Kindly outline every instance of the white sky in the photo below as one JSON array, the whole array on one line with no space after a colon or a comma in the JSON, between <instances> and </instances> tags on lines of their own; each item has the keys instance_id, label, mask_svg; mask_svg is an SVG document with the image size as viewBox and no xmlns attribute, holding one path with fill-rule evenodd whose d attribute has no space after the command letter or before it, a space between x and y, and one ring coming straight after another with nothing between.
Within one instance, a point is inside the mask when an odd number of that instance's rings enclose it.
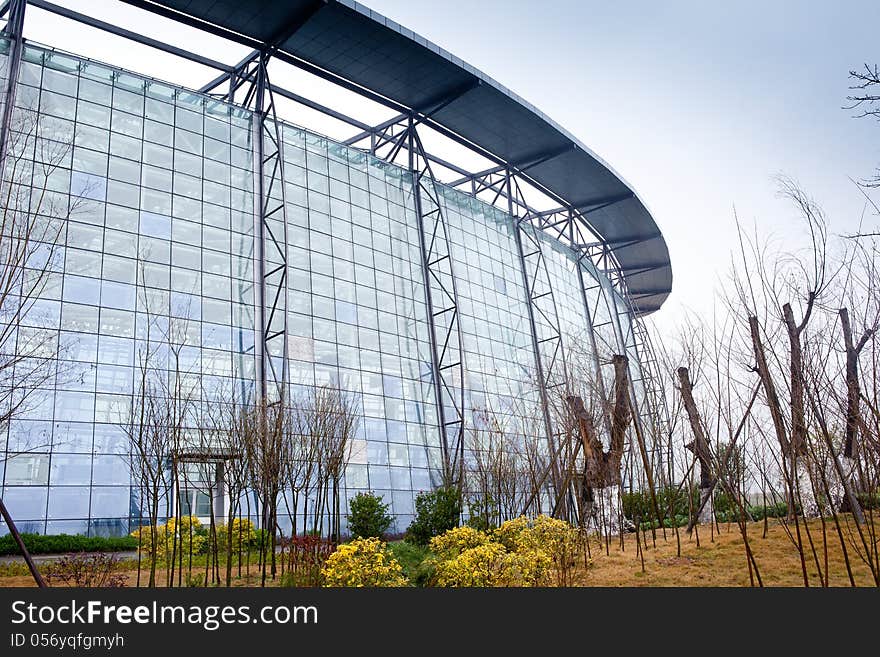
<instances>
[{"instance_id":1,"label":"white sky","mask_svg":"<svg viewBox=\"0 0 880 657\"><path fill-rule=\"evenodd\" d=\"M868 119L854 120L853 111L845 110L849 70L880 61L876 37L880 3L777 0L722 3L692 1L638 2L483 0L371 0L365 4L459 56L537 106L605 159L636 189L653 214L669 245L674 275L673 295L655 316L662 330L671 330L685 308L710 313L716 283L724 275L734 241L733 206L745 223L757 222L761 231L796 245L803 236L793 210L776 196L773 177L781 172L797 179L825 209L833 233L853 232L860 219L865 200L850 179L869 177L880 162L880 125ZM25 36L36 41L195 88L217 75L208 69L30 8ZM56 0L60 4L233 64L248 50L110 0ZM307 75L279 75L273 80L307 96L317 92ZM372 106L350 111L369 124L389 115ZM332 98L347 107L351 101L342 93ZM865 222L877 226L877 218L869 215ZM321 130L332 136L332 124Z\"/></svg>"}]
</instances>

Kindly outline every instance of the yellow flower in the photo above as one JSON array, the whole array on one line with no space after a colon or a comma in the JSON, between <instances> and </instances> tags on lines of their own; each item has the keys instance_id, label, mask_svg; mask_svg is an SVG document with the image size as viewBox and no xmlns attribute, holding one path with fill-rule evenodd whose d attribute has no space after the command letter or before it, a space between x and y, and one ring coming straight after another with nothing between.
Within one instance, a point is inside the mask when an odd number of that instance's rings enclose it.
<instances>
[{"instance_id":1,"label":"yellow flower","mask_svg":"<svg viewBox=\"0 0 880 657\"><path fill-rule=\"evenodd\" d=\"M406 586L408 582L400 565L388 551L386 545L377 538L360 538L348 543L340 545L328 559L323 568L324 586L329 587L397 587Z\"/></svg>"}]
</instances>

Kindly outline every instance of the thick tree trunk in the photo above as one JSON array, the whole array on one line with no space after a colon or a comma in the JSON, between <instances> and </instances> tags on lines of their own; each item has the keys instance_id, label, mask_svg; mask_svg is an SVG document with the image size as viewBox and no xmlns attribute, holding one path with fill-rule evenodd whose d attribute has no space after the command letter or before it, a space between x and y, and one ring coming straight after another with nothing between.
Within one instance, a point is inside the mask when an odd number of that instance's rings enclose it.
<instances>
[{"instance_id":1,"label":"thick tree trunk","mask_svg":"<svg viewBox=\"0 0 880 657\"><path fill-rule=\"evenodd\" d=\"M595 529L600 533L609 536L619 535L621 531L620 518L621 488L618 483L593 490L593 504Z\"/></svg>"},{"instance_id":2,"label":"thick tree trunk","mask_svg":"<svg viewBox=\"0 0 880 657\"><path fill-rule=\"evenodd\" d=\"M861 351L876 332L873 328L866 329L856 344L853 339L852 331L847 308L841 308L839 312L846 352L846 363L845 372L847 392L846 424L844 450L845 464L835 463L846 472L842 485L846 491L841 510L851 510L859 515L861 511L857 503L854 509L850 500L856 499L852 487L861 493L867 489L859 462L859 434L863 425L861 415L860 401L861 389L859 380L858 361Z\"/></svg>"},{"instance_id":3,"label":"thick tree trunk","mask_svg":"<svg viewBox=\"0 0 880 657\"><path fill-rule=\"evenodd\" d=\"M791 305L787 303L783 306L783 315L789 340L790 357L789 362L791 394L791 428L790 449L799 456L807 457L807 430L805 421L804 400L804 383L803 354L801 336L803 325L799 326L795 322Z\"/></svg>"},{"instance_id":4,"label":"thick tree trunk","mask_svg":"<svg viewBox=\"0 0 880 657\"><path fill-rule=\"evenodd\" d=\"M604 450L592 417L584 406L583 399L578 396L567 396L568 404L578 425L585 462L583 477L584 487L592 493L591 515L596 526L609 535L620 533L620 503L621 463L625 446L626 431L631 419L627 360L625 356L615 355L612 360L615 367L615 397L611 415L611 431L609 451Z\"/></svg>"},{"instance_id":5,"label":"thick tree trunk","mask_svg":"<svg viewBox=\"0 0 880 657\"><path fill-rule=\"evenodd\" d=\"M709 443L704 432L700 415L693 397L693 389L688 370L685 366L677 369L683 403L686 410L695 440L685 445L686 448L693 452L700 462L700 510L698 522L703 523L711 522L712 517L712 510L710 497L714 488L715 480L712 472L711 455Z\"/></svg>"},{"instance_id":6,"label":"thick tree trunk","mask_svg":"<svg viewBox=\"0 0 880 657\"><path fill-rule=\"evenodd\" d=\"M847 308L841 308L839 312L846 352L846 364L845 373L847 388L847 400L844 456L851 459L856 459L856 439L858 431L860 384L858 378L858 352L853 341L852 331ZM865 343L860 341L860 348Z\"/></svg>"},{"instance_id":7,"label":"thick tree trunk","mask_svg":"<svg viewBox=\"0 0 880 657\"><path fill-rule=\"evenodd\" d=\"M626 356L620 355L613 355L612 360L615 372L615 396L612 414L610 449L608 455L608 469L613 472L618 484L620 480L620 466L625 446L625 434L631 420L630 396L628 372L628 360Z\"/></svg>"},{"instance_id":8,"label":"thick tree trunk","mask_svg":"<svg viewBox=\"0 0 880 657\"><path fill-rule=\"evenodd\" d=\"M797 458L791 458L798 453L793 449L788 437L780 403L767 362L759 327L757 317L751 315L748 319L756 364L756 369L762 384L778 441L780 445L783 462L787 471L785 475L786 502L788 507L788 514L791 519L795 512L797 483L796 485Z\"/></svg>"},{"instance_id":9,"label":"thick tree trunk","mask_svg":"<svg viewBox=\"0 0 880 657\"><path fill-rule=\"evenodd\" d=\"M789 450L789 444L784 419L782 415L780 402L768 366L759 328L757 317L751 315L748 319L750 328L751 336L756 363L756 369L760 379L773 423L775 432L783 454L787 454Z\"/></svg>"}]
</instances>

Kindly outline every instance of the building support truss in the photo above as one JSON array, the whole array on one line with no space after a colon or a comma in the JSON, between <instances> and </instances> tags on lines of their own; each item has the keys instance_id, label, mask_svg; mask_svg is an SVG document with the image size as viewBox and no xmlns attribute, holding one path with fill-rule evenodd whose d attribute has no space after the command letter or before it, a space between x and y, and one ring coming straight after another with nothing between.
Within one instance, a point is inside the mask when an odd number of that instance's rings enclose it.
<instances>
[{"instance_id":1,"label":"building support truss","mask_svg":"<svg viewBox=\"0 0 880 657\"><path fill-rule=\"evenodd\" d=\"M657 356L643 319L633 314L631 301L627 299L630 310L630 330L623 338L625 344L633 349L639 369L637 376L634 376L631 367L630 376L634 407L634 420L643 433L641 440L644 444L645 475L650 480L655 479L658 472L670 484L673 480L671 454L666 454L662 447L670 443L670 418L662 383L662 374ZM638 385L642 390L641 399L638 393Z\"/></svg>"},{"instance_id":2,"label":"building support truss","mask_svg":"<svg viewBox=\"0 0 880 657\"><path fill-rule=\"evenodd\" d=\"M508 213L515 218L515 237L526 295L527 309L536 361L536 368L547 437L553 488L556 493L556 500L563 504L554 504L553 513L567 515L570 509L564 500L563 489L568 487L558 459L566 436L559 417L554 417L554 409L561 409L560 403L565 397L568 384L568 375L563 337L553 290L540 238L529 219L529 214L518 216L514 206L523 207L522 195L516 180L508 169L504 182L508 204Z\"/></svg>"},{"instance_id":3,"label":"building support truss","mask_svg":"<svg viewBox=\"0 0 880 657\"><path fill-rule=\"evenodd\" d=\"M15 103L18 79L23 49L23 33L25 9L27 4L26 0L10 0L3 8L9 11L9 17L3 32L3 36L10 41L7 62L7 81L2 100L3 104L2 124L0 124L0 175L5 175L5 163Z\"/></svg>"},{"instance_id":4,"label":"building support truss","mask_svg":"<svg viewBox=\"0 0 880 657\"><path fill-rule=\"evenodd\" d=\"M265 51L244 59L229 77L228 91L221 99L235 103L236 94L243 94L242 105L253 112L252 138L254 179L254 278L256 309L254 318L255 330L255 355L259 398L271 403L286 399L289 379L287 326L288 290L288 228L284 178L284 146L281 125L277 118L275 100L267 69L270 53Z\"/></svg>"},{"instance_id":5,"label":"building support truss","mask_svg":"<svg viewBox=\"0 0 880 657\"><path fill-rule=\"evenodd\" d=\"M2 101L3 105L2 124L0 124L0 182L5 182L6 170L5 164L14 109L21 60L23 49L23 31L25 10L27 3L23 0L10 0L3 6L1 15L10 14L2 35L9 40L7 75L7 82ZM7 528L17 545L37 586L43 589L47 586L26 545L19 532L11 514L3 501L2 488L0 488L0 519Z\"/></svg>"},{"instance_id":6,"label":"building support truss","mask_svg":"<svg viewBox=\"0 0 880 657\"><path fill-rule=\"evenodd\" d=\"M408 148L408 165L413 177L414 198L420 243L431 339L433 380L440 423L443 454L444 485L463 486L464 467L465 405L465 366L456 281L453 269L452 253L442 200L417 130L416 118L410 115L405 132L389 139L395 152L404 147Z\"/></svg>"}]
</instances>

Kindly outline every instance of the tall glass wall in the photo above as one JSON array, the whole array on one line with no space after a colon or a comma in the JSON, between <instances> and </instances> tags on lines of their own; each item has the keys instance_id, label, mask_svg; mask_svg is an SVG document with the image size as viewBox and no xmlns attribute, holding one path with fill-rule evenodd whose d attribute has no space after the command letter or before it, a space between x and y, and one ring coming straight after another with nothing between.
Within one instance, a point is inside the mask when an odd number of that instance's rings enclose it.
<instances>
[{"instance_id":1,"label":"tall glass wall","mask_svg":"<svg viewBox=\"0 0 880 657\"><path fill-rule=\"evenodd\" d=\"M47 375L0 437L0 483L5 501L23 531L112 534L130 531L130 519L141 514L141 499L130 475L126 418L146 362L194 401L182 420L185 431L196 435L216 390L235 390L243 399L252 397L255 386L255 259L254 119L242 108L96 63L28 45L22 62L5 176L27 202L17 209L59 229L57 248L48 241L27 264L31 277L48 272L20 326L7 326L14 338L1 345L12 356L26 349L47 358ZM361 418L343 483L346 497L370 489L389 501L401 532L412 519L414 496L439 484L443 458L432 368L429 322L412 178L407 171L298 128L281 125L284 183L272 192L285 211L272 217L274 235L287 234L287 286L279 295L278 311L286 315L290 395L331 382L353 395ZM504 211L438 184L458 296L464 370L465 434L470 468L501 427L519 448L530 443L546 454L546 427L542 410L534 340L514 220ZM594 339L602 358L622 350L618 321L625 321L605 278L556 241L541 236L544 263L566 352L592 355ZM24 383L14 368L6 386ZM284 350L272 353L277 364Z\"/></svg>"},{"instance_id":2,"label":"tall glass wall","mask_svg":"<svg viewBox=\"0 0 880 657\"><path fill-rule=\"evenodd\" d=\"M442 467L438 422L432 381L428 322L410 174L370 156L286 125L283 129L289 250L288 254L289 280L288 337L294 393L309 386L333 383L353 394L363 415L346 475L348 497L368 489L385 497L402 532L412 518L414 495L437 485Z\"/></svg>"}]
</instances>

